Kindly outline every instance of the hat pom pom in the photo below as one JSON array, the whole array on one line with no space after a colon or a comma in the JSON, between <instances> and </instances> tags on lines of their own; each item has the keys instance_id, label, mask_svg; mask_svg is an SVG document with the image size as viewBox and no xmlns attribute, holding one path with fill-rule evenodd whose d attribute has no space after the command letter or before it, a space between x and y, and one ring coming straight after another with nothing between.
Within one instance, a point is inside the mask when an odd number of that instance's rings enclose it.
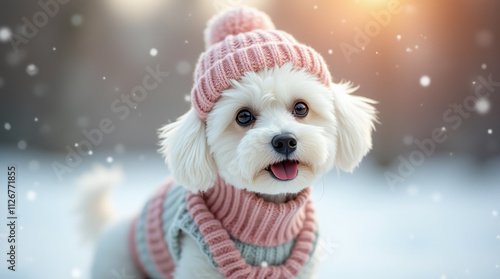
<instances>
[{"instance_id":1,"label":"hat pom pom","mask_svg":"<svg viewBox=\"0 0 500 279\"><path fill-rule=\"evenodd\" d=\"M225 39L229 35L236 35L240 33L243 33L258 29L265 30L274 29L274 25L268 15L253 8L245 7L237 7L225 11L213 17L208 23L208 25L205 31L205 43L207 48Z\"/></svg>"}]
</instances>

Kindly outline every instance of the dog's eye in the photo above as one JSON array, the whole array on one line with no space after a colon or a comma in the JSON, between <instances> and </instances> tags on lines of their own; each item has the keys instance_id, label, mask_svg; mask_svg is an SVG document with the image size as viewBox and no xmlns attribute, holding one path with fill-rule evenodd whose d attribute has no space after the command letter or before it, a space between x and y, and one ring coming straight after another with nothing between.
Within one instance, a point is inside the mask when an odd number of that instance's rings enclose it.
<instances>
[{"instance_id":1,"label":"dog's eye","mask_svg":"<svg viewBox=\"0 0 500 279\"><path fill-rule=\"evenodd\" d=\"M309 110L307 105L303 102L297 102L294 107L293 112L293 114L299 117L305 117L308 113Z\"/></svg>"},{"instance_id":2,"label":"dog's eye","mask_svg":"<svg viewBox=\"0 0 500 279\"><path fill-rule=\"evenodd\" d=\"M239 111L236 118L236 122L240 125L242 126L246 126L252 123L255 119L252 113L248 110L244 109L244 110Z\"/></svg>"}]
</instances>

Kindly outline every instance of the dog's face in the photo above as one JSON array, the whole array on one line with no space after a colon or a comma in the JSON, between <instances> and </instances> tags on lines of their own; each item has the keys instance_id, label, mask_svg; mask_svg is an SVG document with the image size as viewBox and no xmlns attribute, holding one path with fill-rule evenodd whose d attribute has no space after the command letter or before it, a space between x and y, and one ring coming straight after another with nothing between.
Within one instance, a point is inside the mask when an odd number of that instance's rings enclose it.
<instances>
[{"instance_id":1,"label":"dog's face","mask_svg":"<svg viewBox=\"0 0 500 279\"><path fill-rule=\"evenodd\" d=\"M218 174L227 182L239 188L262 194L272 194L297 193L312 184L316 177L336 166L351 172L371 147L371 133L375 116L375 110L368 99L349 95L354 90L347 85L334 85L330 88L320 83L316 77L303 70L296 70L290 63L280 67L247 73L238 81L232 81L232 86L224 91L208 116L205 124L198 119L192 109L176 122L168 125L161 132L163 151L177 181L192 191L205 190L212 186Z\"/></svg>"}]
</instances>

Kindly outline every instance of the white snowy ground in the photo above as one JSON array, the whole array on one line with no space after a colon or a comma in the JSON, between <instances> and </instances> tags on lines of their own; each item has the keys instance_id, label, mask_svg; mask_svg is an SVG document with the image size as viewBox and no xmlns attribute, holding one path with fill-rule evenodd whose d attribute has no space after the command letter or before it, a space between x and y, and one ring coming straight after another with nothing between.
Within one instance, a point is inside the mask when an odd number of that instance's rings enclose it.
<instances>
[{"instance_id":1,"label":"white snowy ground","mask_svg":"<svg viewBox=\"0 0 500 279\"><path fill-rule=\"evenodd\" d=\"M407 182L393 190L388 186L383 175L385 169L378 168L368 159L352 174L331 172L316 182L313 196L321 233L320 245L327 251L323 256L318 278L359 279L373 278L388 279L434 279L455 278L500 279L500 173L500 158L492 162L479 166L468 158L448 157L431 157L417 169ZM95 154L87 159L60 183L56 178L50 167L52 160L62 158L49 154L0 148L1 181L5 184L6 175L4 167L8 164L16 164L18 168L19 189L18 214L20 227L18 233L18 264L16 272L6 271L6 225L0 226L0 278L24 279L39 278L89 278L88 270L91 257L91 247L79 244L80 235L77 229L77 217L73 210L76 198L75 194L74 179L91 168L92 163L110 164L106 162L107 154ZM138 210L157 185L167 174L161 158L156 153L115 155L113 164L121 165L126 176L123 184L113 195L114 204L125 215ZM0 193L0 225L6 222L6 191L3 184ZM120 276L122 270L110 271L110 279L129 278Z\"/></svg>"}]
</instances>

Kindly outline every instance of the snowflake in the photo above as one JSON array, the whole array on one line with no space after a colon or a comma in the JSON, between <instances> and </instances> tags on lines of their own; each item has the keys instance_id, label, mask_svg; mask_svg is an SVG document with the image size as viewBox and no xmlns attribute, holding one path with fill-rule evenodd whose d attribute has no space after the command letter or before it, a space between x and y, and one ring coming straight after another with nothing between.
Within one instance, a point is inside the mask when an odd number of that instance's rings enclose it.
<instances>
[{"instance_id":1,"label":"snowflake","mask_svg":"<svg viewBox=\"0 0 500 279\"><path fill-rule=\"evenodd\" d=\"M490 103L488 99L483 97L479 98L478 98L475 103L475 109L477 113L481 114L485 114L489 112L490 108Z\"/></svg>"},{"instance_id":2,"label":"snowflake","mask_svg":"<svg viewBox=\"0 0 500 279\"><path fill-rule=\"evenodd\" d=\"M150 53L151 56L154 57L158 54L158 52L156 48L151 48L149 53Z\"/></svg>"},{"instance_id":3,"label":"snowflake","mask_svg":"<svg viewBox=\"0 0 500 279\"><path fill-rule=\"evenodd\" d=\"M38 70L37 66L33 64L29 64L26 69L27 74L31 76L34 76L38 74Z\"/></svg>"},{"instance_id":4,"label":"snowflake","mask_svg":"<svg viewBox=\"0 0 500 279\"><path fill-rule=\"evenodd\" d=\"M81 270L77 268L74 268L71 272L72 278L80 278L82 274Z\"/></svg>"},{"instance_id":5,"label":"snowflake","mask_svg":"<svg viewBox=\"0 0 500 279\"><path fill-rule=\"evenodd\" d=\"M27 144L25 140L20 140L17 145L18 147L18 149L23 150L25 150L27 148Z\"/></svg>"},{"instance_id":6,"label":"snowflake","mask_svg":"<svg viewBox=\"0 0 500 279\"><path fill-rule=\"evenodd\" d=\"M27 192L27 197L28 201L32 201L36 200L37 195L35 191L31 190Z\"/></svg>"},{"instance_id":7,"label":"snowflake","mask_svg":"<svg viewBox=\"0 0 500 279\"><path fill-rule=\"evenodd\" d=\"M420 78L420 85L423 87L428 87L430 85L431 81L430 77L426 75L425 75Z\"/></svg>"},{"instance_id":8,"label":"snowflake","mask_svg":"<svg viewBox=\"0 0 500 279\"><path fill-rule=\"evenodd\" d=\"M76 27L81 26L83 23L83 18L80 14L76 14L71 17L71 24Z\"/></svg>"},{"instance_id":9,"label":"snowflake","mask_svg":"<svg viewBox=\"0 0 500 279\"><path fill-rule=\"evenodd\" d=\"M6 28L5 26L0 28L0 42L4 42L2 43L8 42L11 38L12 34L11 30L7 27Z\"/></svg>"}]
</instances>

